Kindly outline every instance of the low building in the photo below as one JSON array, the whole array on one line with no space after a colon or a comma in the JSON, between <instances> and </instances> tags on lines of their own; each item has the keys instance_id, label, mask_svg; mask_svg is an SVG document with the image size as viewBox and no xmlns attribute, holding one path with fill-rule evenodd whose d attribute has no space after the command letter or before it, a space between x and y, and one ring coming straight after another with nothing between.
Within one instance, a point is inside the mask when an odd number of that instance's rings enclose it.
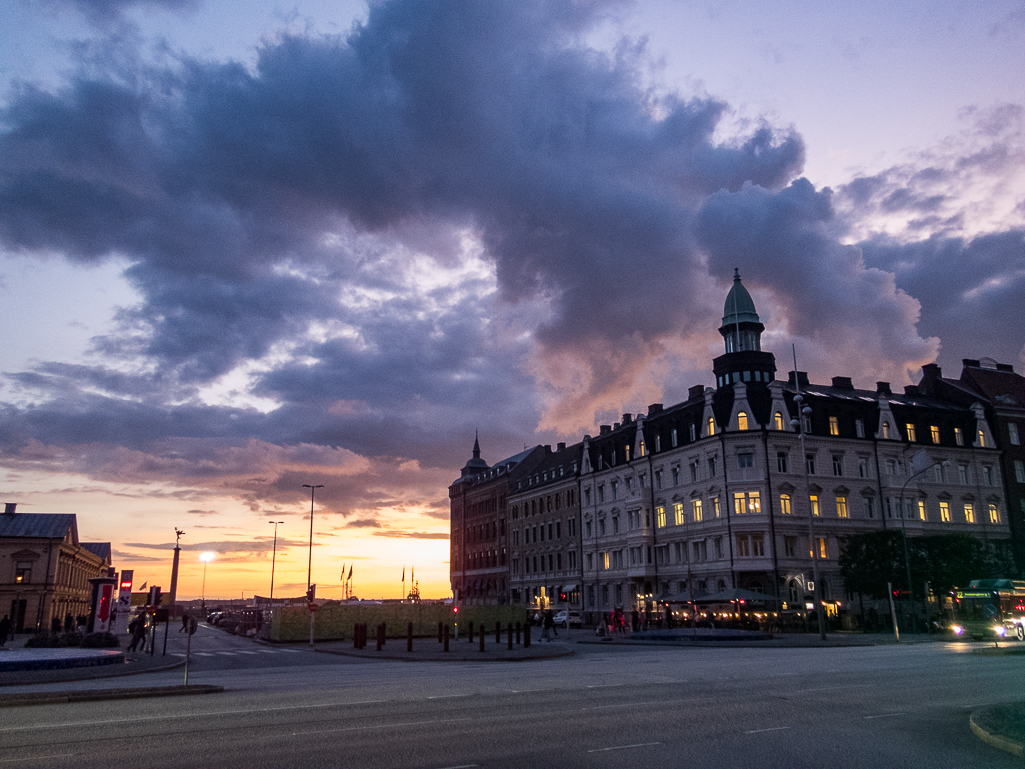
<instances>
[{"instance_id":1,"label":"low building","mask_svg":"<svg viewBox=\"0 0 1025 769\"><path fill-rule=\"evenodd\" d=\"M7 503L0 517L0 611L9 616L16 632L37 632L50 629L52 620L56 617L62 624L69 614L73 619L89 615L92 589L89 579L109 576L111 564L111 543L84 543L79 541L76 514L17 513L15 503Z\"/></svg>"}]
</instances>

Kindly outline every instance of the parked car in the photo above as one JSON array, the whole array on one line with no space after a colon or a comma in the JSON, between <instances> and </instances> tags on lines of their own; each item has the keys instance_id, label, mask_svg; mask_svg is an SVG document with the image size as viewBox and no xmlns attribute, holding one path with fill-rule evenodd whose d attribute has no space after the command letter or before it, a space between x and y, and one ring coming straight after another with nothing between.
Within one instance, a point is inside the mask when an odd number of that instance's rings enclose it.
<instances>
[{"instance_id":1,"label":"parked car","mask_svg":"<svg viewBox=\"0 0 1025 769\"><path fill-rule=\"evenodd\" d=\"M555 615L554 622L557 627L567 627L571 626L578 627L582 627L582 621L581 614L576 611L570 611L562 610Z\"/></svg>"}]
</instances>

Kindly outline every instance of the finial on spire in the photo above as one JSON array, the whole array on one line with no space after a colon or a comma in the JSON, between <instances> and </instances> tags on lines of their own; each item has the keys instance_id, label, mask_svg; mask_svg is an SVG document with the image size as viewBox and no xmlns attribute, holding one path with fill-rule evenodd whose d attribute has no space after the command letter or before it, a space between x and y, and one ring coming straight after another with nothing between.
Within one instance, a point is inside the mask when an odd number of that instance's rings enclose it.
<instances>
[{"instance_id":1,"label":"finial on spire","mask_svg":"<svg viewBox=\"0 0 1025 769\"><path fill-rule=\"evenodd\" d=\"M478 432L475 428L475 441L472 453L473 459L479 459L481 453L479 445Z\"/></svg>"},{"instance_id":2,"label":"finial on spire","mask_svg":"<svg viewBox=\"0 0 1025 769\"><path fill-rule=\"evenodd\" d=\"M741 280L738 267L735 267L734 282L738 282Z\"/></svg>"}]
</instances>

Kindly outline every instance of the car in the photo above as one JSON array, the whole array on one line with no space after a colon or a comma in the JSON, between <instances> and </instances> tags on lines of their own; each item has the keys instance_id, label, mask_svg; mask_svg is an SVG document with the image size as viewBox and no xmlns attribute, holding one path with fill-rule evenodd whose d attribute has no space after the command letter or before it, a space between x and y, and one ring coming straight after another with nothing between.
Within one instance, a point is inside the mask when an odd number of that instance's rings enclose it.
<instances>
[{"instance_id":1,"label":"car","mask_svg":"<svg viewBox=\"0 0 1025 769\"><path fill-rule=\"evenodd\" d=\"M571 611L563 610L554 615L554 624L558 627L570 627L568 626L582 627L582 619L580 613L576 611Z\"/></svg>"}]
</instances>

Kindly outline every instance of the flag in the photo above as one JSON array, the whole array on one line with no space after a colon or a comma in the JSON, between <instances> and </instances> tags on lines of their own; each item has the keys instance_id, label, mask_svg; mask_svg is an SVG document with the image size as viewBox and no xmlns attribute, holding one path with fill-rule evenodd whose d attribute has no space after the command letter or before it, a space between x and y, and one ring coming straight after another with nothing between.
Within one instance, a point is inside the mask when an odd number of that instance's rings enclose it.
<instances>
[{"instance_id":1,"label":"flag","mask_svg":"<svg viewBox=\"0 0 1025 769\"><path fill-rule=\"evenodd\" d=\"M145 590L147 587L147 583L145 582L137 589L140 591Z\"/></svg>"},{"instance_id":2,"label":"flag","mask_svg":"<svg viewBox=\"0 0 1025 769\"><path fill-rule=\"evenodd\" d=\"M350 565L348 576L348 580L349 578L351 581L353 571L352 569L352 565Z\"/></svg>"},{"instance_id":3,"label":"flag","mask_svg":"<svg viewBox=\"0 0 1025 769\"><path fill-rule=\"evenodd\" d=\"M402 580L403 584L406 580L405 571L405 566L403 566Z\"/></svg>"},{"instance_id":4,"label":"flag","mask_svg":"<svg viewBox=\"0 0 1025 769\"><path fill-rule=\"evenodd\" d=\"M344 582L345 578L345 565L343 561L343 566L341 572L340 581Z\"/></svg>"},{"instance_id":5,"label":"flag","mask_svg":"<svg viewBox=\"0 0 1025 769\"><path fill-rule=\"evenodd\" d=\"M415 565L411 567L411 581L415 581Z\"/></svg>"}]
</instances>

